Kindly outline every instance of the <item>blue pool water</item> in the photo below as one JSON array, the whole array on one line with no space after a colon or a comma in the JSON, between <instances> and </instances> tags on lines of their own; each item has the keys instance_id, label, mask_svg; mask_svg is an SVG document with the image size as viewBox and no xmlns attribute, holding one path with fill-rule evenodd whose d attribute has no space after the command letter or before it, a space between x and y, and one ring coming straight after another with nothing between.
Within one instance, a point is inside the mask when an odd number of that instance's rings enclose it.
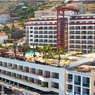
<instances>
[{"instance_id":1,"label":"blue pool water","mask_svg":"<svg viewBox=\"0 0 95 95\"><path fill-rule=\"evenodd\" d=\"M34 55L34 52L27 52L26 55L29 54ZM39 52L35 52L35 55L39 54Z\"/></svg>"}]
</instances>

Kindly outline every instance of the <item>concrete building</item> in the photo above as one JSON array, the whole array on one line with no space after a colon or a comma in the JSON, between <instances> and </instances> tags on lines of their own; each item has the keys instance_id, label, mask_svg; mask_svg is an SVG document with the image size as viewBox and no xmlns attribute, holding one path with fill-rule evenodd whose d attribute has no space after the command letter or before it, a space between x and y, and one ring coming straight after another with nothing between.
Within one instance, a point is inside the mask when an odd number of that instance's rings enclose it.
<instances>
[{"instance_id":1,"label":"concrete building","mask_svg":"<svg viewBox=\"0 0 95 95\"><path fill-rule=\"evenodd\" d=\"M63 64L63 65L59 67L57 66L43 65L43 63L33 63L21 61L16 60L7 58L4 58L0 57L0 82L6 83L12 85L10 86L15 86L19 88L31 89L31 91L33 91L44 94L51 94L68 95L95 95L95 89L94 91L95 85L95 58L94 56L95 54L89 54L87 55L81 55L76 57L74 56L71 58L77 58L77 60L75 61L71 61L68 66ZM70 55L68 58L69 59Z\"/></svg>"},{"instance_id":2,"label":"concrete building","mask_svg":"<svg viewBox=\"0 0 95 95\"><path fill-rule=\"evenodd\" d=\"M41 19L43 20L40 19L36 20L31 20L29 25L28 23L26 26L26 34L25 32L26 36L26 41L29 45L33 45L34 44L40 46L42 46L43 42L44 43L48 45L50 45L55 48L57 47L57 38L56 40L57 36L57 19Z\"/></svg>"},{"instance_id":3,"label":"concrete building","mask_svg":"<svg viewBox=\"0 0 95 95\"><path fill-rule=\"evenodd\" d=\"M31 21L27 24L26 25L26 41L29 45L33 45L34 42L35 45L42 46L42 44L45 44L50 45L54 48L60 47L64 49L67 49L68 48L67 44L68 46L68 38L67 40L68 32L68 17L72 14L77 14L78 12L78 10L77 9L67 8L69 7L66 7L62 8L57 8L57 16L55 12L55 15L53 11L53 14L48 11L48 13L45 17L44 13L42 17L42 11L40 17L38 13L39 12L38 10L36 16L35 20L33 17L33 20L29 20Z\"/></svg>"},{"instance_id":4,"label":"concrete building","mask_svg":"<svg viewBox=\"0 0 95 95\"><path fill-rule=\"evenodd\" d=\"M58 16L57 15L57 10L51 9L45 9L43 10L35 11L35 18L46 18L46 16L49 16L49 18L54 17Z\"/></svg>"},{"instance_id":5,"label":"concrete building","mask_svg":"<svg viewBox=\"0 0 95 95\"><path fill-rule=\"evenodd\" d=\"M4 34L0 34L0 44L4 43L4 41L8 39L8 35Z\"/></svg>"},{"instance_id":6,"label":"concrete building","mask_svg":"<svg viewBox=\"0 0 95 95\"><path fill-rule=\"evenodd\" d=\"M10 15L6 14L0 14L0 24L3 24L9 21L10 21Z\"/></svg>"},{"instance_id":7,"label":"concrete building","mask_svg":"<svg viewBox=\"0 0 95 95\"><path fill-rule=\"evenodd\" d=\"M65 73L65 69L56 67L49 66L47 65L35 64L27 62L15 60L14 59L2 58L0 56L0 81L3 81L9 84L16 85L14 86L21 87L30 87L32 91L34 88L35 92L43 92L43 94L44 94L48 93L46 94L53 93L51 94L57 93L62 94L64 95L65 93L65 88L64 90L65 82L65 77L64 79Z\"/></svg>"},{"instance_id":8,"label":"concrete building","mask_svg":"<svg viewBox=\"0 0 95 95\"><path fill-rule=\"evenodd\" d=\"M66 80L66 86L67 92L66 90L66 95L95 95L95 89L94 91L95 87L95 59L94 54L87 54L89 55L85 55L81 56L81 58L85 58L85 60L81 59L80 61L76 62L75 61L76 65L75 66L74 63L72 67L71 65L69 69L67 69L66 74L67 79ZM72 65L72 63L70 64Z\"/></svg>"},{"instance_id":9,"label":"concrete building","mask_svg":"<svg viewBox=\"0 0 95 95\"><path fill-rule=\"evenodd\" d=\"M69 53L71 51L83 51L81 52L86 53L95 52L95 14L79 14L77 15L72 15L69 20L69 23L68 30L69 28L68 33L68 49Z\"/></svg>"}]
</instances>

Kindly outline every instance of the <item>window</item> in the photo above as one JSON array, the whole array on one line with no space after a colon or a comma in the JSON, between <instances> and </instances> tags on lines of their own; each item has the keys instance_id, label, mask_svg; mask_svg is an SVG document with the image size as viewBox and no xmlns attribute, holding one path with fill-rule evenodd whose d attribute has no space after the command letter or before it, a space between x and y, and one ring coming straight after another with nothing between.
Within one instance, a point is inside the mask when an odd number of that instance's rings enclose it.
<instances>
[{"instance_id":1,"label":"window","mask_svg":"<svg viewBox=\"0 0 95 95\"><path fill-rule=\"evenodd\" d=\"M80 44L80 40L78 40L77 39L76 44Z\"/></svg>"},{"instance_id":2,"label":"window","mask_svg":"<svg viewBox=\"0 0 95 95\"><path fill-rule=\"evenodd\" d=\"M70 39L74 39L74 36L70 36Z\"/></svg>"},{"instance_id":3,"label":"window","mask_svg":"<svg viewBox=\"0 0 95 95\"><path fill-rule=\"evenodd\" d=\"M76 31L76 34L80 34L80 31Z\"/></svg>"},{"instance_id":4,"label":"window","mask_svg":"<svg viewBox=\"0 0 95 95\"><path fill-rule=\"evenodd\" d=\"M93 44L93 42L92 41L88 41L88 44Z\"/></svg>"},{"instance_id":5,"label":"window","mask_svg":"<svg viewBox=\"0 0 95 95\"><path fill-rule=\"evenodd\" d=\"M93 39L93 37L92 36L88 36L88 39Z\"/></svg>"},{"instance_id":6,"label":"window","mask_svg":"<svg viewBox=\"0 0 95 95\"><path fill-rule=\"evenodd\" d=\"M44 31L44 34L47 34L47 31Z\"/></svg>"},{"instance_id":7,"label":"window","mask_svg":"<svg viewBox=\"0 0 95 95\"><path fill-rule=\"evenodd\" d=\"M82 34L86 34L86 31L82 31Z\"/></svg>"},{"instance_id":8,"label":"window","mask_svg":"<svg viewBox=\"0 0 95 95\"><path fill-rule=\"evenodd\" d=\"M30 39L30 41L33 41L33 39Z\"/></svg>"},{"instance_id":9,"label":"window","mask_svg":"<svg viewBox=\"0 0 95 95\"><path fill-rule=\"evenodd\" d=\"M72 80L73 79L73 75L72 74L68 74L68 79Z\"/></svg>"},{"instance_id":10,"label":"window","mask_svg":"<svg viewBox=\"0 0 95 95\"><path fill-rule=\"evenodd\" d=\"M52 87L55 88L59 89L59 83L53 82L52 83Z\"/></svg>"},{"instance_id":11,"label":"window","mask_svg":"<svg viewBox=\"0 0 95 95\"><path fill-rule=\"evenodd\" d=\"M92 31L88 31L88 34L92 34L94 32Z\"/></svg>"},{"instance_id":12,"label":"window","mask_svg":"<svg viewBox=\"0 0 95 95\"><path fill-rule=\"evenodd\" d=\"M76 29L80 29L80 26L76 26Z\"/></svg>"},{"instance_id":13,"label":"window","mask_svg":"<svg viewBox=\"0 0 95 95\"><path fill-rule=\"evenodd\" d=\"M33 29L33 27L30 27L30 29Z\"/></svg>"},{"instance_id":14,"label":"window","mask_svg":"<svg viewBox=\"0 0 95 95\"><path fill-rule=\"evenodd\" d=\"M38 34L38 31L34 31L34 34Z\"/></svg>"},{"instance_id":15,"label":"window","mask_svg":"<svg viewBox=\"0 0 95 95\"><path fill-rule=\"evenodd\" d=\"M56 32L58 31L54 31L54 34L58 33Z\"/></svg>"},{"instance_id":16,"label":"window","mask_svg":"<svg viewBox=\"0 0 95 95\"><path fill-rule=\"evenodd\" d=\"M86 41L82 41L82 44L86 44Z\"/></svg>"},{"instance_id":17,"label":"window","mask_svg":"<svg viewBox=\"0 0 95 95\"><path fill-rule=\"evenodd\" d=\"M68 90L70 90L70 92L73 88L73 86L72 85L68 85Z\"/></svg>"},{"instance_id":18,"label":"window","mask_svg":"<svg viewBox=\"0 0 95 95\"><path fill-rule=\"evenodd\" d=\"M74 34L74 31L70 31L70 34Z\"/></svg>"},{"instance_id":19,"label":"window","mask_svg":"<svg viewBox=\"0 0 95 95\"><path fill-rule=\"evenodd\" d=\"M42 28L44 27L39 27L40 30L44 29Z\"/></svg>"},{"instance_id":20,"label":"window","mask_svg":"<svg viewBox=\"0 0 95 95\"><path fill-rule=\"evenodd\" d=\"M52 79L53 78L59 79L59 74L58 73L54 73L53 71L52 75Z\"/></svg>"},{"instance_id":21,"label":"window","mask_svg":"<svg viewBox=\"0 0 95 95\"><path fill-rule=\"evenodd\" d=\"M86 36L82 36L82 39L86 39Z\"/></svg>"},{"instance_id":22,"label":"window","mask_svg":"<svg viewBox=\"0 0 95 95\"><path fill-rule=\"evenodd\" d=\"M74 26L70 26L70 29L74 29Z\"/></svg>"},{"instance_id":23,"label":"window","mask_svg":"<svg viewBox=\"0 0 95 95\"><path fill-rule=\"evenodd\" d=\"M70 40L70 43L74 43L74 40Z\"/></svg>"},{"instance_id":24,"label":"window","mask_svg":"<svg viewBox=\"0 0 95 95\"><path fill-rule=\"evenodd\" d=\"M47 38L47 35L44 35L44 38Z\"/></svg>"},{"instance_id":25,"label":"window","mask_svg":"<svg viewBox=\"0 0 95 95\"><path fill-rule=\"evenodd\" d=\"M52 29L52 27L49 27L49 29Z\"/></svg>"},{"instance_id":26,"label":"window","mask_svg":"<svg viewBox=\"0 0 95 95\"><path fill-rule=\"evenodd\" d=\"M39 31L39 34L43 34L43 31Z\"/></svg>"},{"instance_id":27,"label":"window","mask_svg":"<svg viewBox=\"0 0 95 95\"><path fill-rule=\"evenodd\" d=\"M49 31L49 34L52 34L52 31Z\"/></svg>"},{"instance_id":28,"label":"window","mask_svg":"<svg viewBox=\"0 0 95 95\"><path fill-rule=\"evenodd\" d=\"M54 28L55 29L57 29L56 25Z\"/></svg>"},{"instance_id":29,"label":"window","mask_svg":"<svg viewBox=\"0 0 95 95\"><path fill-rule=\"evenodd\" d=\"M80 39L80 36L76 36L76 39Z\"/></svg>"},{"instance_id":30,"label":"window","mask_svg":"<svg viewBox=\"0 0 95 95\"><path fill-rule=\"evenodd\" d=\"M47 29L47 27L44 27L44 29Z\"/></svg>"},{"instance_id":31,"label":"window","mask_svg":"<svg viewBox=\"0 0 95 95\"><path fill-rule=\"evenodd\" d=\"M81 77L76 75L74 78L75 81L73 82L77 85L80 85L81 83Z\"/></svg>"},{"instance_id":32,"label":"window","mask_svg":"<svg viewBox=\"0 0 95 95\"><path fill-rule=\"evenodd\" d=\"M35 27L34 30L37 30L38 28L39 27Z\"/></svg>"},{"instance_id":33,"label":"window","mask_svg":"<svg viewBox=\"0 0 95 95\"><path fill-rule=\"evenodd\" d=\"M33 31L30 31L30 33L33 33Z\"/></svg>"},{"instance_id":34,"label":"window","mask_svg":"<svg viewBox=\"0 0 95 95\"><path fill-rule=\"evenodd\" d=\"M86 26L82 26L82 29L86 29Z\"/></svg>"},{"instance_id":35,"label":"window","mask_svg":"<svg viewBox=\"0 0 95 95\"><path fill-rule=\"evenodd\" d=\"M30 37L33 37L33 35L30 35Z\"/></svg>"},{"instance_id":36,"label":"window","mask_svg":"<svg viewBox=\"0 0 95 95\"><path fill-rule=\"evenodd\" d=\"M88 29L93 29L93 27L92 26L88 26Z\"/></svg>"}]
</instances>

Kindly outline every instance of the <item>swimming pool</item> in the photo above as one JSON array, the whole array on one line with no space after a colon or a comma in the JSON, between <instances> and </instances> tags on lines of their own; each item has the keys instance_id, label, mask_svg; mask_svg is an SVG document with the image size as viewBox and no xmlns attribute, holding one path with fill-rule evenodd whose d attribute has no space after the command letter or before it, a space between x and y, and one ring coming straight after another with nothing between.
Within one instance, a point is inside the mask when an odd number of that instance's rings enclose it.
<instances>
[{"instance_id":1,"label":"swimming pool","mask_svg":"<svg viewBox=\"0 0 95 95\"><path fill-rule=\"evenodd\" d=\"M27 52L26 55L31 54L29 55L34 55L34 52ZM35 55L38 55L39 53L40 52L35 52Z\"/></svg>"}]
</instances>

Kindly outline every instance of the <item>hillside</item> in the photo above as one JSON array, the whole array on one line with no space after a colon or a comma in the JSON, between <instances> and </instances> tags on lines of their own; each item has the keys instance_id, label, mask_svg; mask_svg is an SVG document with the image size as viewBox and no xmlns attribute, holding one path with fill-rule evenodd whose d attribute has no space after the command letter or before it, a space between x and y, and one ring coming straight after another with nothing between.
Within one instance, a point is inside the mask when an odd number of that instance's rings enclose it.
<instances>
[{"instance_id":1,"label":"hillside","mask_svg":"<svg viewBox=\"0 0 95 95\"><path fill-rule=\"evenodd\" d=\"M85 2L84 5L84 9L86 13L95 13L95 2Z\"/></svg>"},{"instance_id":2,"label":"hillside","mask_svg":"<svg viewBox=\"0 0 95 95\"><path fill-rule=\"evenodd\" d=\"M47 9L55 7L59 7L57 6L61 7L65 5L64 2L32 2L26 1L28 2L0 2L0 13L7 13L11 15L12 16L20 17L20 19L27 19L31 17L34 17L34 11L39 10Z\"/></svg>"},{"instance_id":3,"label":"hillside","mask_svg":"<svg viewBox=\"0 0 95 95\"><path fill-rule=\"evenodd\" d=\"M16 2L6 2L2 1L4 2L0 1L0 13L6 13L7 11L7 9L8 11L10 6L13 6L18 3Z\"/></svg>"}]
</instances>

